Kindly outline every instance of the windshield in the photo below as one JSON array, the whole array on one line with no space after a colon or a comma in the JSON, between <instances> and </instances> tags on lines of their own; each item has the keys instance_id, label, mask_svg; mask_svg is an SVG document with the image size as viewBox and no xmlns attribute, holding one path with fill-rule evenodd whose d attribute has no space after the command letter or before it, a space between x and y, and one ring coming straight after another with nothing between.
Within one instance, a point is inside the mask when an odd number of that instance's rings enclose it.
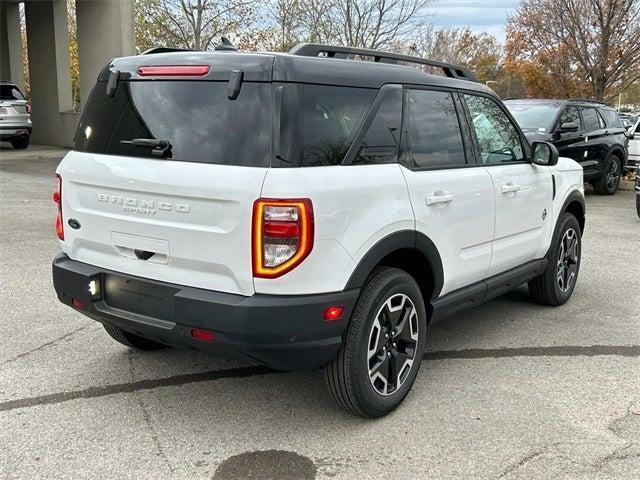
<instances>
[{"instance_id":1,"label":"windshield","mask_svg":"<svg viewBox=\"0 0 640 480\"><path fill-rule=\"evenodd\" d=\"M272 104L271 84L244 82L236 100L228 99L228 82L172 81L132 81L119 83L113 96L107 96L105 82L97 83L86 107L75 138L75 150L87 152L138 157L158 157L157 150L143 140L152 139L168 142L171 146L163 157L172 160L243 166L268 166L271 148Z\"/></svg>"},{"instance_id":2,"label":"windshield","mask_svg":"<svg viewBox=\"0 0 640 480\"><path fill-rule=\"evenodd\" d=\"M523 131L537 131L541 133L549 133L553 127L553 123L557 115L561 108L560 104L546 104L523 102L505 102L505 104L521 127Z\"/></svg>"}]
</instances>

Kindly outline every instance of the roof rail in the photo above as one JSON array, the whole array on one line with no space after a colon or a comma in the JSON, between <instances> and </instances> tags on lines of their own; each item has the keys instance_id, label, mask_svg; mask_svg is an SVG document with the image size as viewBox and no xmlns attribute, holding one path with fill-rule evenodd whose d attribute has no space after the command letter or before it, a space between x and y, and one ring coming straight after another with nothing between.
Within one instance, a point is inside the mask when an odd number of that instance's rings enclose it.
<instances>
[{"instance_id":1,"label":"roof rail","mask_svg":"<svg viewBox=\"0 0 640 480\"><path fill-rule=\"evenodd\" d=\"M357 55L373 57L374 62L396 64L399 62L404 62L430 66L441 69L447 77L467 80L476 82L478 81L474 74L467 68L460 66L414 56L400 54L370 49L357 48L344 46L335 46L312 43L300 43L292 48L288 53L294 55L314 57L323 56L334 58L348 59L348 56Z\"/></svg>"},{"instance_id":2,"label":"roof rail","mask_svg":"<svg viewBox=\"0 0 640 480\"><path fill-rule=\"evenodd\" d=\"M568 101L583 102L588 103L592 103L604 105L609 105L605 102L592 99L580 98L571 98L573 99L568 99Z\"/></svg>"},{"instance_id":3,"label":"roof rail","mask_svg":"<svg viewBox=\"0 0 640 480\"><path fill-rule=\"evenodd\" d=\"M185 52L194 51L194 50L178 48L166 47L156 47L149 49L141 53L141 55L145 55L162 53L179 52Z\"/></svg>"}]
</instances>

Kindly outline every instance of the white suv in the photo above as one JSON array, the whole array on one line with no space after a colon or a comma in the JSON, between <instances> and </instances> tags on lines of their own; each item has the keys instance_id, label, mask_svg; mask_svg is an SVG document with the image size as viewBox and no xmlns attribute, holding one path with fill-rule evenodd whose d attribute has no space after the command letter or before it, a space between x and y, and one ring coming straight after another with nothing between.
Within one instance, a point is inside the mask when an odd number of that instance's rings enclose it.
<instances>
[{"instance_id":1,"label":"white suv","mask_svg":"<svg viewBox=\"0 0 640 480\"><path fill-rule=\"evenodd\" d=\"M113 60L101 73L80 121L74 148L58 167L57 232L63 252L53 262L54 285L60 300L102 323L113 338L130 347L154 350L168 345L197 348L286 370L322 368L329 389L338 403L361 416L382 416L397 406L409 392L422 360L428 324L489 300L527 281L534 301L559 306L571 296L578 276L585 211L582 170L575 161L559 157L550 143L529 144L497 96L461 67L376 51L303 44L286 54L254 54L230 51L153 53ZM398 62L439 68L445 76L436 76ZM354 55L375 61L349 60Z\"/></svg>"}]
</instances>

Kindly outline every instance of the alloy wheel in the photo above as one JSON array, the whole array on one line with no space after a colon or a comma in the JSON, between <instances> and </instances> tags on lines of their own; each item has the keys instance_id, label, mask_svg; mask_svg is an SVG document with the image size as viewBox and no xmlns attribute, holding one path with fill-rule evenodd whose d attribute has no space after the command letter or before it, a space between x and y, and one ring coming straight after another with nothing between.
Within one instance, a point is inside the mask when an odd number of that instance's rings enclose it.
<instances>
[{"instance_id":1,"label":"alloy wheel","mask_svg":"<svg viewBox=\"0 0 640 480\"><path fill-rule=\"evenodd\" d=\"M416 308L411 299L406 294L395 294L388 299L379 310L372 325L369 336L367 356L370 382L376 392L380 395L385 396L392 395L402 386L408 377L414 362L421 359L415 359L418 342L418 331L419 325Z\"/></svg>"},{"instance_id":2,"label":"alloy wheel","mask_svg":"<svg viewBox=\"0 0 640 480\"><path fill-rule=\"evenodd\" d=\"M573 285L577 275L579 256L579 249L578 234L573 228L569 228L563 235L560 245L557 262L557 278L558 286L561 292L566 293Z\"/></svg>"},{"instance_id":3,"label":"alloy wheel","mask_svg":"<svg viewBox=\"0 0 640 480\"><path fill-rule=\"evenodd\" d=\"M613 159L610 165L608 173L607 171L606 181L607 189L611 192L615 191L618 187L621 179L621 173L620 164L617 160Z\"/></svg>"}]
</instances>

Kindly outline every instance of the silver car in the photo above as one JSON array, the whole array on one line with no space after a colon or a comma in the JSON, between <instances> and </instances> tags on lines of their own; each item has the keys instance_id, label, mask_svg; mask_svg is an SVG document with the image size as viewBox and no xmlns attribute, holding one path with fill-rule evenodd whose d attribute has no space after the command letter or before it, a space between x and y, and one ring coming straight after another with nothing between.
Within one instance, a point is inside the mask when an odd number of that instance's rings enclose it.
<instances>
[{"instance_id":1,"label":"silver car","mask_svg":"<svg viewBox=\"0 0 640 480\"><path fill-rule=\"evenodd\" d=\"M10 142L14 148L19 149L27 148L32 130L32 123L30 114L31 108L20 89L12 83L4 81L0 81L0 140Z\"/></svg>"}]
</instances>

